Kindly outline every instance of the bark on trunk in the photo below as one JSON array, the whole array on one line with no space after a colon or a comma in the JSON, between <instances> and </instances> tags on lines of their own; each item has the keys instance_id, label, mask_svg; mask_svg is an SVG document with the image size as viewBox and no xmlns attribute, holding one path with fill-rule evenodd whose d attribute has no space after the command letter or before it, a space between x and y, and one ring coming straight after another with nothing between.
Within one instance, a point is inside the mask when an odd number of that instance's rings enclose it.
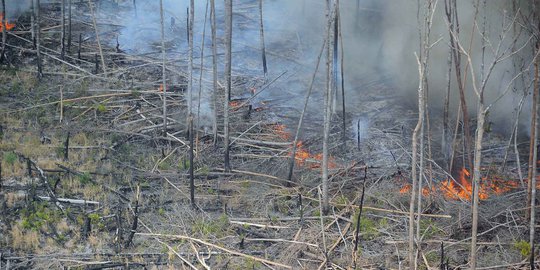
<instances>
[{"instance_id":1,"label":"bark on trunk","mask_svg":"<svg viewBox=\"0 0 540 270\"><path fill-rule=\"evenodd\" d=\"M226 59L225 71L226 83L226 90L224 98L224 135L225 137L224 142L225 150L224 159L224 163L225 171L230 172L231 168L230 164L229 125L229 102L231 95L232 80L231 76L232 60L232 15L233 17L232 8L232 0L225 0L225 7L226 13L225 17L226 37L226 51L225 55Z\"/></svg>"}]
</instances>

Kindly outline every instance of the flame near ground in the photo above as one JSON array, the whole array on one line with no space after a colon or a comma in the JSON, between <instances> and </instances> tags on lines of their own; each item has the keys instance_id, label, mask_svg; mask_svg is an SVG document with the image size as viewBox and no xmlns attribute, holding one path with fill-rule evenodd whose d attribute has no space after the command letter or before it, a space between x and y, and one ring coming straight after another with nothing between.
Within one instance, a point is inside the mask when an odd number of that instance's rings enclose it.
<instances>
[{"instance_id":1,"label":"flame near ground","mask_svg":"<svg viewBox=\"0 0 540 270\"><path fill-rule=\"evenodd\" d=\"M444 198L457 200L460 199L470 201L472 196L472 192L473 188L471 178L471 174L467 169L463 168L458 172L458 176L455 180L451 179L445 180L431 187L424 187L421 193L425 196L436 193L443 194ZM519 180L508 179L504 179L498 176L494 176L490 177L482 177L480 185L479 196L479 200L485 200L494 195L500 195L519 188L521 185ZM400 190L401 194L408 193L411 189L411 184L406 184ZM537 189L540 188L540 181L537 181Z\"/></svg>"},{"instance_id":2,"label":"flame near ground","mask_svg":"<svg viewBox=\"0 0 540 270\"><path fill-rule=\"evenodd\" d=\"M5 24L4 21L4 14L2 13L0 13L0 31L3 31L5 25L5 29L9 31L10 30L12 29L17 25L10 23L6 20Z\"/></svg>"}]
</instances>

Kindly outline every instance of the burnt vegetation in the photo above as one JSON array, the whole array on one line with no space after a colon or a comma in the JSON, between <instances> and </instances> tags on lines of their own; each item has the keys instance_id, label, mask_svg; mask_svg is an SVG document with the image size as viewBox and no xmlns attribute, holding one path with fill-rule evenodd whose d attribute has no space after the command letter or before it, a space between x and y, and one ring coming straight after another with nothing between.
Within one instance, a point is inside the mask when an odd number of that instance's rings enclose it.
<instances>
[{"instance_id":1,"label":"burnt vegetation","mask_svg":"<svg viewBox=\"0 0 540 270\"><path fill-rule=\"evenodd\" d=\"M458 269L539 269L538 196L538 132L540 0L417 0L383 1L143 0L0 0L0 244L0 269Z\"/></svg>"}]
</instances>

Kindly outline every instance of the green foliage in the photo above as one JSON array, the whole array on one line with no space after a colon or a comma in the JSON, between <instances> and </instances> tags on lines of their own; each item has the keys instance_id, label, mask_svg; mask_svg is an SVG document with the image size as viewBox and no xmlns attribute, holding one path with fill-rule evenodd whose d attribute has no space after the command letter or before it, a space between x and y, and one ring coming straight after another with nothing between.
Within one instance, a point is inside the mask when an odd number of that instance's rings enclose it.
<instances>
[{"instance_id":1,"label":"green foliage","mask_svg":"<svg viewBox=\"0 0 540 270\"><path fill-rule=\"evenodd\" d=\"M443 232L435 223L432 219L424 218L423 217L420 221L420 233L424 235L424 239L429 239L436 235L439 233Z\"/></svg>"},{"instance_id":2,"label":"green foliage","mask_svg":"<svg viewBox=\"0 0 540 270\"><path fill-rule=\"evenodd\" d=\"M53 225L59 221L61 216L61 212L54 210L48 208L46 203L40 203L34 202L30 208L35 209L32 211L27 208L22 210L22 220L21 224L24 229L38 231L45 225Z\"/></svg>"},{"instance_id":3,"label":"green foliage","mask_svg":"<svg viewBox=\"0 0 540 270\"><path fill-rule=\"evenodd\" d=\"M514 243L514 248L518 250L521 254L522 256L526 257L530 256L531 250L531 248L530 243L524 240L517 241L519 242Z\"/></svg>"},{"instance_id":4,"label":"green foliage","mask_svg":"<svg viewBox=\"0 0 540 270\"><path fill-rule=\"evenodd\" d=\"M360 221L360 234L366 239L373 239L379 236L381 234L378 230L378 228L386 227L388 222L384 219L380 219L377 223L376 221L363 216ZM358 214L356 211L353 218L353 225L356 226L358 218Z\"/></svg>"},{"instance_id":5,"label":"green foliage","mask_svg":"<svg viewBox=\"0 0 540 270\"><path fill-rule=\"evenodd\" d=\"M227 216L223 214L217 219L210 221L206 221L201 219L194 222L192 229L194 233L200 232L202 235L207 236L211 235L217 237L222 237L227 229L229 228L229 221Z\"/></svg>"},{"instance_id":6,"label":"green foliage","mask_svg":"<svg viewBox=\"0 0 540 270\"><path fill-rule=\"evenodd\" d=\"M85 185L89 183L90 181L91 183L91 178L90 173L86 172L78 176L78 179L81 184Z\"/></svg>"},{"instance_id":7,"label":"green foliage","mask_svg":"<svg viewBox=\"0 0 540 270\"><path fill-rule=\"evenodd\" d=\"M165 214L165 210L163 208L159 208L158 213L159 215L164 216Z\"/></svg>"},{"instance_id":8,"label":"green foliage","mask_svg":"<svg viewBox=\"0 0 540 270\"><path fill-rule=\"evenodd\" d=\"M8 165L13 166L16 160L17 160L17 156L16 154L12 152L8 152L4 157L4 160Z\"/></svg>"},{"instance_id":9,"label":"green foliage","mask_svg":"<svg viewBox=\"0 0 540 270\"><path fill-rule=\"evenodd\" d=\"M60 145L55 148L55 152L58 157L64 157L65 151L65 147L62 145Z\"/></svg>"},{"instance_id":10,"label":"green foliage","mask_svg":"<svg viewBox=\"0 0 540 270\"><path fill-rule=\"evenodd\" d=\"M190 167L190 163L189 159L187 159L181 158L178 162L178 169L181 170L188 170Z\"/></svg>"},{"instance_id":11,"label":"green foliage","mask_svg":"<svg viewBox=\"0 0 540 270\"><path fill-rule=\"evenodd\" d=\"M101 103L97 105L96 104L95 108L98 112L103 113L107 112L107 107L103 104Z\"/></svg>"}]
</instances>

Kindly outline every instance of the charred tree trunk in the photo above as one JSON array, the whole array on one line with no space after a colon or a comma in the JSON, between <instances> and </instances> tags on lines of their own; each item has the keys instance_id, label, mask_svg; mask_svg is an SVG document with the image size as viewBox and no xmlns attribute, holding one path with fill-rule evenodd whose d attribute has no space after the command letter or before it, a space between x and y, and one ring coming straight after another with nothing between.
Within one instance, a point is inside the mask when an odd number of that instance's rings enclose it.
<instances>
[{"instance_id":1,"label":"charred tree trunk","mask_svg":"<svg viewBox=\"0 0 540 270\"><path fill-rule=\"evenodd\" d=\"M64 160L67 161L69 160L69 146L70 132L68 132L67 135L66 140L64 146Z\"/></svg>"},{"instance_id":2,"label":"charred tree trunk","mask_svg":"<svg viewBox=\"0 0 540 270\"><path fill-rule=\"evenodd\" d=\"M138 227L138 223L139 213L138 213L140 194L140 188L138 184L137 186L137 190L135 202L135 206L133 210L133 220L130 232L125 243L125 248L128 248L132 243L133 239Z\"/></svg>"},{"instance_id":3,"label":"charred tree trunk","mask_svg":"<svg viewBox=\"0 0 540 270\"><path fill-rule=\"evenodd\" d=\"M365 167L364 170L364 177L362 185L362 190L360 202L359 207L359 212L357 217L355 235L354 241L353 256L353 265L352 269L357 269L357 265L358 249L360 239L359 235L361 227L360 224L361 224L361 220L363 207L365 191L365 185L367 177L367 167Z\"/></svg>"},{"instance_id":4,"label":"charred tree trunk","mask_svg":"<svg viewBox=\"0 0 540 270\"><path fill-rule=\"evenodd\" d=\"M229 121L229 102L231 97L232 77L231 79L232 59L232 15L233 17L232 8L232 0L225 0L225 19L226 35L225 40L226 38L225 62L226 60L225 69L226 85L226 89L224 97L224 135L225 137L224 142L225 150L224 159L224 163L225 171L230 172L231 169L230 162Z\"/></svg>"},{"instance_id":5,"label":"charred tree trunk","mask_svg":"<svg viewBox=\"0 0 540 270\"><path fill-rule=\"evenodd\" d=\"M78 49L77 56L79 60L81 60L81 56L82 42L82 33L79 34L78 43Z\"/></svg>"},{"instance_id":6,"label":"charred tree trunk","mask_svg":"<svg viewBox=\"0 0 540 270\"><path fill-rule=\"evenodd\" d=\"M529 160L528 180L527 193L527 207L532 205L534 200L532 194L534 188L533 181L535 181L537 162L537 140L536 142L537 136L538 115L537 111L539 95L538 86L538 62L539 61L535 60L534 67L535 67L534 86L532 98L531 125L530 137ZM531 219L532 208L528 210L526 215L527 219Z\"/></svg>"},{"instance_id":7,"label":"charred tree trunk","mask_svg":"<svg viewBox=\"0 0 540 270\"><path fill-rule=\"evenodd\" d=\"M193 208L195 208L196 204L195 203L195 195L194 174L194 136L193 131L194 133L193 124L193 115L189 114L189 145L190 143L189 152L189 163L190 161L189 167L190 189L190 201Z\"/></svg>"},{"instance_id":8,"label":"charred tree trunk","mask_svg":"<svg viewBox=\"0 0 540 270\"><path fill-rule=\"evenodd\" d=\"M67 38L67 50L69 54L71 52L72 36L72 1L74 0L68 0L68 21L67 25L68 29Z\"/></svg>"}]
</instances>

